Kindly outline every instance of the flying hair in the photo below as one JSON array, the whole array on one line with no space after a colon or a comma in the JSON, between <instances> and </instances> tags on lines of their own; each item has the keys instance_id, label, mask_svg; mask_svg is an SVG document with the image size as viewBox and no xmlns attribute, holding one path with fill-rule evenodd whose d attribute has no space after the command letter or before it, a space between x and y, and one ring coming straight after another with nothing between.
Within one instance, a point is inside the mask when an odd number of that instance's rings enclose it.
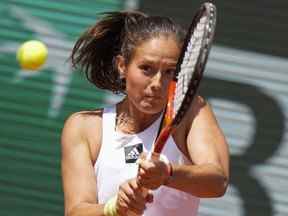
<instances>
[{"instance_id":1,"label":"flying hair","mask_svg":"<svg viewBox=\"0 0 288 216\"><path fill-rule=\"evenodd\" d=\"M108 12L101 15L103 15L98 22L81 35L74 45L71 55L72 67L81 69L85 74L89 81L99 88L109 90L115 93L125 93L125 80L120 78L116 64L116 58L119 54L123 56L126 64L129 64L134 52L135 48L145 41L161 35L174 36L176 41L181 45L184 38L184 32L181 27L177 25L169 18L157 16L149 16L141 12L135 11L126 11L122 12Z\"/></svg>"}]
</instances>

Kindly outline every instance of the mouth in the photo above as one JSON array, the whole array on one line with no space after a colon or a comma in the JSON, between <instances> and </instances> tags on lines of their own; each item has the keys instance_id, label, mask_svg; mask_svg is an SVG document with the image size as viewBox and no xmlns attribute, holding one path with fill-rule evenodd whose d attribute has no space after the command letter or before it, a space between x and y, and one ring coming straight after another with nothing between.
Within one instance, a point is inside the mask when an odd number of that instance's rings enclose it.
<instances>
[{"instance_id":1,"label":"mouth","mask_svg":"<svg viewBox=\"0 0 288 216\"><path fill-rule=\"evenodd\" d=\"M148 95L144 96L148 99L150 99L153 100L151 99L156 100L161 100L164 98L162 96L156 95Z\"/></svg>"}]
</instances>

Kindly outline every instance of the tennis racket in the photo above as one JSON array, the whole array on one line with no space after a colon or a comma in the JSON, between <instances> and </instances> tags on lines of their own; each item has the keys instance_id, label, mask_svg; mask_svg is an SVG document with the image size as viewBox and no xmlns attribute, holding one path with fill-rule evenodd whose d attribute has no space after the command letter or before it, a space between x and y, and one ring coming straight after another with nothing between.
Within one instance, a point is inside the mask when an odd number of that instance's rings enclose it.
<instances>
[{"instance_id":1,"label":"tennis racket","mask_svg":"<svg viewBox=\"0 0 288 216\"><path fill-rule=\"evenodd\" d=\"M161 122L155 143L154 143L151 157L155 159L159 156L169 136L172 132L182 120L196 95L201 81L211 46L214 36L216 25L216 9L215 5L209 2L207 2L202 4L200 8L197 11L191 23L184 42L179 59L177 63L176 70L173 80L170 82L168 90L168 101Z\"/></svg>"}]
</instances>

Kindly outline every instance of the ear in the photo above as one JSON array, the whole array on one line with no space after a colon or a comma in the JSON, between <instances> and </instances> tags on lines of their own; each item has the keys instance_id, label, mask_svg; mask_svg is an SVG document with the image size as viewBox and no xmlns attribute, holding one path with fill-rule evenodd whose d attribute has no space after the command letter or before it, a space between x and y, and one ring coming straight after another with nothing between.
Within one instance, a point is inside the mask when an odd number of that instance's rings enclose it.
<instances>
[{"instance_id":1,"label":"ear","mask_svg":"<svg viewBox=\"0 0 288 216\"><path fill-rule=\"evenodd\" d=\"M124 57L121 55L117 55L116 60L116 64L120 77L121 78L125 78L126 72L125 74L126 70L126 66Z\"/></svg>"}]
</instances>

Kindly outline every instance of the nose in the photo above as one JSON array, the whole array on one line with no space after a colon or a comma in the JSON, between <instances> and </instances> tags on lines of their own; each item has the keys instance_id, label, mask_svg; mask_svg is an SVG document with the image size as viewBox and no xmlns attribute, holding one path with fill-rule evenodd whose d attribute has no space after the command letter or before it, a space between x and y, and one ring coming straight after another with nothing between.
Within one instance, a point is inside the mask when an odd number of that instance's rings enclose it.
<instances>
[{"instance_id":1,"label":"nose","mask_svg":"<svg viewBox=\"0 0 288 216\"><path fill-rule=\"evenodd\" d=\"M152 90L156 91L159 90L157 91L161 90L162 84L162 76L160 71L158 71L152 78L151 82L151 86Z\"/></svg>"}]
</instances>

